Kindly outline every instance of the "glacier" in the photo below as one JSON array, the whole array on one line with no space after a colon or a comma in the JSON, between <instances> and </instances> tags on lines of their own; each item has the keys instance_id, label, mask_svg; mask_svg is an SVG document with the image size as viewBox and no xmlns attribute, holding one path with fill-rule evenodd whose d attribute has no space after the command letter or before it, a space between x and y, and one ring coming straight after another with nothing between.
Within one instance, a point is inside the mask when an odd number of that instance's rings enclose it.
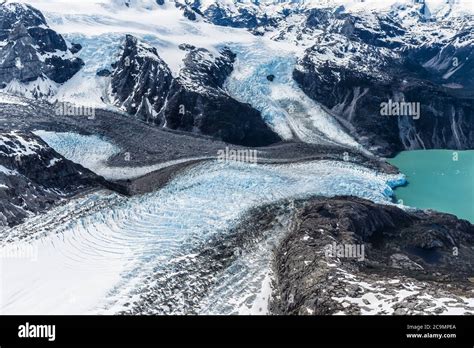
<instances>
[{"instance_id":1,"label":"glacier","mask_svg":"<svg viewBox=\"0 0 474 348\"><path fill-rule=\"evenodd\" d=\"M47 144L64 157L87 168L100 175L104 170L106 166L105 162L111 157L119 153L120 149L115 145L107 141L96 135L86 135L70 132L55 132L38 130L33 133L43 139Z\"/></svg>"},{"instance_id":2,"label":"glacier","mask_svg":"<svg viewBox=\"0 0 474 348\"><path fill-rule=\"evenodd\" d=\"M170 166L195 160L211 159L206 156L200 156L166 161L151 165L135 167L129 166L123 166L119 167L110 165L107 163L109 159L121 153L122 151L118 146L100 136L94 135L85 135L72 132L56 132L50 131L38 130L33 132L41 138L51 147L60 154L66 158L80 165L109 180L121 180L137 178L157 170ZM123 152L124 157L127 152Z\"/></svg>"},{"instance_id":3,"label":"glacier","mask_svg":"<svg viewBox=\"0 0 474 348\"><path fill-rule=\"evenodd\" d=\"M295 53L291 51L285 51L283 46L275 44L269 47L262 42L258 42L247 44L229 44L230 49L237 54L234 70L225 83L225 87L229 94L238 100L250 104L262 113L262 117L272 129L280 135L283 139L288 140L296 138L304 142L329 145L344 145L364 151L362 147L348 134L341 127L336 120L317 103L309 98L297 85L292 76L296 62ZM273 74L274 78L271 82L266 77Z\"/></svg>"},{"instance_id":4,"label":"glacier","mask_svg":"<svg viewBox=\"0 0 474 348\"><path fill-rule=\"evenodd\" d=\"M185 274L188 266L202 268L194 263L195 255L214 239L223 237L238 223L245 212L252 207L285 199L312 196L354 195L387 204L392 200L384 194L388 181L397 179L397 175L385 175L353 164L330 161L311 162L287 165L251 165L243 163L221 163L209 160L180 175L162 189L145 195L126 198L104 191L77 198L44 214L31 219L19 226L1 231L0 236L4 242L1 248L7 248L10 244L26 245L39 256L34 260L20 258L2 259L0 314L64 314L119 313L127 310L127 306L145 296L155 294L156 288L163 289L177 281L172 274ZM257 243L257 252L242 255L221 274L208 275L211 286L206 296L193 303L192 312L206 311L218 314L231 313L264 313L269 290L270 267L273 247L284 234L284 229ZM191 309L183 308L179 301L167 303L185 293L201 294L202 290L196 283L189 282L176 289L174 293L155 300L159 303L167 301L166 305L153 307L154 314L186 313Z\"/></svg>"},{"instance_id":5,"label":"glacier","mask_svg":"<svg viewBox=\"0 0 474 348\"><path fill-rule=\"evenodd\" d=\"M105 191L88 194L65 203L16 227L0 231L0 253L16 247L20 256L22 250L34 250L34 258L14 257L0 259L0 314L113 314L126 312L138 304L146 307L148 313L163 314L205 313L210 314L265 314L270 293L272 251L285 234L286 223L261 240L250 250L240 250L237 258L218 273L210 273L201 279L180 283L180 277L192 280L197 269L205 268L198 254L215 240L225 239L251 208L283 200L314 196L353 195L384 204L392 204L393 188L407 182L403 175L388 175L346 162L324 161L278 165L250 165L243 163L221 163L209 160L179 175L163 188L155 192L127 198ZM237 55L234 70L224 85L231 96L256 108L271 127L286 140L297 139L310 143L347 146L367 153L337 122L329 113L303 93L291 77L297 57L303 51L291 43L271 41L268 37L256 37L242 29L218 27L203 22L189 23L171 3L160 8L145 0L137 3L151 6L149 12L135 9L111 11L97 0L79 4L57 0L49 1L29 1L44 10L50 24L70 41L84 46L79 55L85 62L84 68L56 91L52 99L69 100L105 108L111 107L108 98L108 78L95 76L98 70L109 67L116 59L123 33L132 33L156 47L176 77L185 53L177 45L185 42L217 52L222 46L229 46ZM63 156L109 179L116 180L134 178L187 159L140 167L114 167L107 164L110 158L119 154L122 149L97 135L35 131L38 135ZM361 5L358 1L346 0L347 8L376 4L373 0ZM162 22L156 23L156 11L162 11ZM10 97L0 95L0 101L10 102ZM208 291L202 291L202 281L209 285ZM153 298L153 306L145 305L148 298ZM183 298L191 296L192 301L188 304ZM270 82L266 77L271 74L276 77ZM160 292L170 288L174 289L172 293ZM428 0L434 4L442 0Z\"/></svg>"}]
</instances>

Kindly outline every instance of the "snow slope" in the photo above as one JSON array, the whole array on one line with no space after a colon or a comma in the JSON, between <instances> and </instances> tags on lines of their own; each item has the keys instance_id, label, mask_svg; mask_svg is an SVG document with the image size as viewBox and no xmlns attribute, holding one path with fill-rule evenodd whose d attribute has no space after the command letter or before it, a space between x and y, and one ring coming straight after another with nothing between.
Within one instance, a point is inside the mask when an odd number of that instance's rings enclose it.
<instances>
[{"instance_id":1,"label":"snow slope","mask_svg":"<svg viewBox=\"0 0 474 348\"><path fill-rule=\"evenodd\" d=\"M272 61L263 61L275 52L282 52L281 76L266 98L258 88L263 87L262 76L246 79L234 73L228 86L231 96L249 103L262 112L266 122L285 139L299 138L303 141L325 143L339 143L357 147L357 143L344 132L336 122L315 103L305 96L293 82L291 72L296 56L302 54L302 48L286 42L277 42L268 37L253 36L248 30L213 25L201 19L193 22L184 17L181 10L176 8L173 3L167 2L163 6L159 6L153 1L138 1L126 8L121 1L97 1L75 2L55 0L51 1L26 1L41 10L45 16L51 28L62 34L70 43L80 43L83 48L77 55L85 62L85 66L65 84L58 86L55 95L51 97L51 101L60 100L66 101L70 100L88 106L117 109L111 105L108 90L109 78L96 76L97 71L104 69L111 69L111 64L118 60L121 40L126 33L135 35L156 48L175 76L179 73L186 52L178 47L182 42L204 48L216 53L223 45L235 48L238 54L238 62L244 62L245 67L253 69L255 74L263 74L267 63L272 65ZM287 112L288 100L287 96L299 107L294 116ZM242 70L237 66L237 73Z\"/></svg>"},{"instance_id":2,"label":"snow slope","mask_svg":"<svg viewBox=\"0 0 474 348\"><path fill-rule=\"evenodd\" d=\"M302 55L305 48L313 43L315 32L302 33L291 26L304 29L306 17L298 12L303 10L343 6L339 10L360 15L367 30L378 30L376 16L380 14L391 14L410 31L403 37L392 39L408 41L426 31L428 41L455 35L457 30L444 26L436 26L437 38L430 34L434 30L430 23L420 23L419 11L420 5L415 5L409 0L369 0L362 2L355 0L262 1L259 5L248 2L235 2L230 0L202 1L199 7L204 12L216 4L229 13L237 13L242 8L277 20L276 27L264 27L263 36L252 35L247 29L226 27L210 24L208 18L198 16L194 22L183 16L183 10L176 7L174 1L167 1L161 6L153 0L97 0L77 1L55 0L20 0L28 3L42 11L52 29L63 35L71 43L80 43L83 48L77 55L85 62L85 66L65 84L56 86L38 86L38 88L54 88L54 94L50 100L70 100L90 106L115 109L109 97L109 78L95 75L101 69L111 69L111 64L117 61L121 41L125 34L131 34L157 48L160 55L170 68L174 77L178 76L186 52L178 47L184 43L204 48L216 53L222 46L230 46L238 53L236 69L226 85L230 94L237 99L247 102L262 112L265 121L284 139L298 138L307 142L343 144L354 147L360 147L318 104L306 97L293 81L291 75L296 59ZM444 0L426 0L432 17L441 20L473 14L472 0L460 0L453 4L446 4ZM10 91L27 94L28 90L43 82L35 81L32 86L16 85L8 87ZM272 71L276 73L276 81L270 86L263 75ZM281 13L288 9L292 14L286 17ZM297 112L289 112L288 107L294 108Z\"/></svg>"}]
</instances>

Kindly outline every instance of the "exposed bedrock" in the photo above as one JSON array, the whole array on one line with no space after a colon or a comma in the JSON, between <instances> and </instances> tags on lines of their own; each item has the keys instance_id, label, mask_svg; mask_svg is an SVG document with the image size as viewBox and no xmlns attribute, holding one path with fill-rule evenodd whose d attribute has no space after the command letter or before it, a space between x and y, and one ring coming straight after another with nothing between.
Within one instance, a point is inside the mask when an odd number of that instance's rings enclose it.
<instances>
[{"instance_id":1,"label":"exposed bedrock","mask_svg":"<svg viewBox=\"0 0 474 348\"><path fill-rule=\"evenodd\" d=\"M80 58L74 57L73 52L77 52L74 48L70 51L63 37L48 27L45 19L41 12L28 5L13 3L1 3L0 8L0 88L17 92L23 89L14 85L8 88L8 84L16 82L23 86L33 82L38 82L37 87L27 86L23 88L30 91L29 95L36 98L53 95L54 91L54 83L61 84L70 79L84 64Z\"/></svg>"},{"instance_id":2,"label":"exposed bedrock","mask_svg":"<svg viewBox=\"0 0 474 348\"><path fill-rule=\"evenodd\" d=\"M401 150L430 148L469 149L474 148L474 58L474 39L471 27L472 16L450 21L441 19L436 22L426 21L415 8L408 14L413 20L404 22L395 8L387 14L364 13L350 14L342 10L322 9L313 9L307 12L305 22L300 28L290 31L282 30L278 39L290 39L294 30L300 39L310 40L313 44L299 60L293 74L294 78L306 94L329 109L350 131L355 138L373 152L385 156L390 156ZM381 104L389 101L419 103L420 109L419 115L403 113L386 116L381 114ZM455 34L447 35L441 28L450 27ZM401 11L407 10L402 6Z\"/></svg>"},{"instance_id":3,"label":"exposed bedrock","mask_svg":"<svg viewBox=\"0 0 474 348\"><path fill-rule=\"evenodd\" d=\"M85 168L66 159L57 153L38 137L28 132L14 131L10 132L0 132L0 226L14 226L33 214L47 210L63 199L92 188L97 188L104 184L104 180Z\"/></svg>"},{"instance_id":4,"label":"exposed bedrock","mask_svg":"<svg viewBox=\"0 0 474 348\"><path fill-rule=\"evenodd\" d=\"M115 98L115 103L119 105L128 113L137 116L146 121L152 121L160 124L160 120L155 120L165 103L166 99L172 80L172 75L170 70L166 64L159 56L156 48L147 45L138 41L138 39L130 35L126 35L122 54L119 61L115 65L115 69L112 75L111 82L111 86L112 94Z\"/></svg>"},{"instance_id":5,"label":"exposed bedrock","mask_svg":"<svg viewBox=\"0 0 474 348\"><path fill-rule=\"evenodd\" d=\"M356 314L366 313L375 314L421 314L427 312L444 313L455 307L462 311L474 313L474 306L468 304L467 299L472 297L472 287L474 263L474 226L467 221L458 219L452 215L429 211L408 212L393 206L382 205L354 197L343 196L332 198L315 198L294 202L294 213L287 236L275 251L275 271L274 294L270 310L277 314L333 314L337 313ZM252 221L267 220L271 210L257 212ZM443 298L453 300L449 304Z\"/></svg>"},{"instance_id":6,"label":"exposed bedrock","mask_svg":"<svg viewBox=\"0 0 474 348\"><path fill-rule=\"evenodd\" d=\"M171 129L208 135L223 141L235 144L251 146L264 146L281 140L263 121L260 113L249 105L239 102L228 95L222 87L225 80L232 71L235 56L228 48L215 55L204 49L190 47L178 76L173 78L167 64L160 58L156 49L140 42L134 37L127 35L122 56L115 66L115 70L112 75L111 87L112 95L117 104L130 114L135 115L148 122Z\"/></svg>"},{"instance_id":7,"label":"exposed bedrock","mask_svg":"<svg viewBox=\"0 0 474 348\"><path fill-rule=\"evenodd\" d=\"M390 156L401 150L438 148L455 149L470 149L474 147L474 100L462 73L457 84L439 84L439 78L433 77L433 71L429 71L414 59L401 56L384 48L369 46L363 43L351 41L343 36L329 35L308 50L294 71L294 78L307 95L324 105L342 122L359 141L369 149L383 156ZM414 103L414 107L419 107L419 114L402 112L385 115L381 112L382 104L390 101ZM323 57L329 54L347 58L328 61ZM456 88L464 83L466 87ZM470 68L466 67L468 74Z\"/></svg>"}]
</instances>

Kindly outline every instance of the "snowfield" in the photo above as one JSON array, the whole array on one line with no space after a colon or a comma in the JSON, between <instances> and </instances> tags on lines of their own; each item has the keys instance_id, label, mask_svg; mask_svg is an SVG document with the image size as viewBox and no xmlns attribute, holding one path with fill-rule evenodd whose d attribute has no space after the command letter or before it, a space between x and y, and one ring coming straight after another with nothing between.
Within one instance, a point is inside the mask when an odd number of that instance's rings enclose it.
<instances>
[{"instance_id":1,"label":"snowfield","mask_svg":"<svg viewBox=\"0 0 474 348\"><path fill-rule=\"evenodd\" d=\"M126 34L131 34L157 48L160 56L171 69L173 76L178 76L186 52L178 48L180 44L185 43L204 48L217 54L221 47L228 46L236 51L238 58L234 74L230 77L227 87L231 96L248 103L262 112L265 121L280 135L285 139L294 138L294 133L300 140L316 143L340 143L354 147L360 147L318 104L311 100L296 86L291 77L296 57L303 54L304 48L291 43L274 41L268 36L259 37L253 35L245 29L217 26L200 20L193 22L183 17L182 12L169 2L162 6L158 6L155 1L145 1L133 2L136 6L124 7L121 1L91 1L76 3L55 0L51 2L39 1L26 1L42 11L52 29L63 35L71 43L79 43L83 47L78 55L85 63L84 67L63 85L41 86L44 90L55 89L55 93L50 97L50 101L71 101L89 106L117 110L111 103L108 88L110 78L96 76L97 71L108 68L119 59L121 41ZM276 83L269 91L265 82L266 72L272 69L278 74ZM28 95L27 87L19 85L11 90ZM288 109L293 103L299 117L294 117ZM242 69L249 69L253 73L249 76L242 75ZM274 60L268 59L278 52Z\"/></svg>"}]
</instances>

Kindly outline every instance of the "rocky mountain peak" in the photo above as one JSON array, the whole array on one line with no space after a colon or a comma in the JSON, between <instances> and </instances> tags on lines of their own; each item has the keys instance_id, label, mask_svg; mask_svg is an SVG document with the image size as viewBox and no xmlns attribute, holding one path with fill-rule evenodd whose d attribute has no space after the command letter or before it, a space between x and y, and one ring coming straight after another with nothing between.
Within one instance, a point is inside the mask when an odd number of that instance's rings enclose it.
<instances>
[{"instance_id":1,"label":"rocky mountain peak","mask_svg":"<svg viewBox=\"0 0 474 348\"><path fill-rule=\"evenodd\" d=\"M11 2L4 2L0 4L0 41L6 38L12 27L14 27L16 23L23 23L27 28L40 26L42 25L46 25L46 21L42 13L38 10L29 5Z\"/></svg>"},{"instance_id":2,"label":"rocky mountain peak","mask_svg":"<svg viewBox=\"0 0 474 348\"><path fill-rule=\"evenodd\" d=\"M217 93L222 86L226 78L233 70L232 66L235 58L235 54L226 48L222 50L217 54L212 53L206 49L200 48L196 48L191 50L186 56L183 62L184 65L179 74L178 80L183 87L191 89L196 88L196 86L210 93Z\"/></svg>"},{"instance_id":3,"label":"rocky mountain peak","mask_svg":"<svg viewBox=\"0 0 474 348\"><path fill-rule=\"evenodd\" d=\"M0 63L0 88L10 92L18 92L17 83L23 84L22 94L38 98L51 95L55 89L55 84L67 82L83 65L83 61L67 50L67 44L61 35L49 28L44 17L41 12L28 5L12 3L1 3L0 8ZM28 85L36 81L43 81L39 84Z\"/></svg>"},{"instance_id":4,"label":"rocky mountain peak","mask_svg":"<svg viewBox=\"0 0 474 348\"><path fill-rule=\"evenodd\" d=\"M113 65L115 69L111 77L111 89L113 98L116 104L125 110L129 114L136 115L145 120L155 123L161 124L162 120L158 119L158 114L164 105L166 98L172 79L171 71L158 54L157 49L142 42L132 35L126 35L123 46L123 50L118 62Z\"/></svg>"},{"instance_id":5,"label":"rocky mountain peak","mask_svg":"<svg viewBox=\"0 0 474 348\"><path fill-rule=\"evenodd\" d=\"M13 28L10 32L8 37L8 41L17 41L27 37L31 40L31 37L28 32L27 29L23 23L19 22L15 24Z\"/></svg>"}]
</instances>

